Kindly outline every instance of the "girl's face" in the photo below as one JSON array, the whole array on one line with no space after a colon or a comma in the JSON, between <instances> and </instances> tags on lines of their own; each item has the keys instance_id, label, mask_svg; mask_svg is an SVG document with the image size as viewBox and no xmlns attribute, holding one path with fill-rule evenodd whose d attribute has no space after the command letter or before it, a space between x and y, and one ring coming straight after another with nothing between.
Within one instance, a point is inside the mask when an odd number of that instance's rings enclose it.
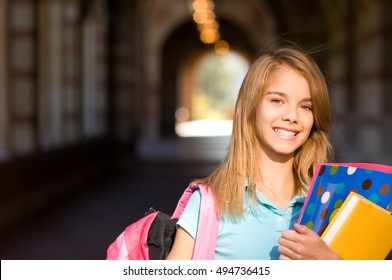
<instances>
[{"instance_id":1,"label":"girl's face","mask_svg":"<svg viewBox=\"0 0 392 280\"><path fill-rule=\"evenodd\" d=\"M256 131L258 139L264 153L272 159L280 161L284 161L293 157L296 150L302 146L307 139L312 129L314 121L311 96L309 86L305 78L288 66L283 65L272 72L265 87L265 91L256 112Z\"/></svg>"}]
</instances>

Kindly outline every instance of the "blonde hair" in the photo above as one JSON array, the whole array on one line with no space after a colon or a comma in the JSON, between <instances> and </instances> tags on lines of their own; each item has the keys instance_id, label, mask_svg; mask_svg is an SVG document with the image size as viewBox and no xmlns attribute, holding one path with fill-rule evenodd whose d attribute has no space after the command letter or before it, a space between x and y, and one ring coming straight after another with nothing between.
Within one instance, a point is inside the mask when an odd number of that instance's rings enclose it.
<instances>
[{"instance_id":1,"label":"blonde hair","mask_svg":"<svg viewBox=\"0 0 392 280\"><path fill-rule=\"evenodd\" d=\"M224 215L228 214L232 217L242 217L244 206L245 180L249 180L247 189L250 196L254 200L256 196L256 187L254 182L261 178L260 167L256 165L260 147L257 138L255 128L255 114L263 96L265 86L271 73L280 66L285 65L300 73L308 82L311 94L314 122L312 130L307 140L295 153L293 168L296 194L305 193L313 175L313 171L318 163L327 162L332 154L333 150L328 138L329 124L331 115L328 91L324 77L319 68L312 58L299 49L291 47L281 47L266 53L258 58L251 66L243 81L236 104L233 126L233 130L227 155L225 159L211 175L205 178L196 180L195 183L201 183L210 187L215 195L219 211Z\"/></svg>"}]
</instances>

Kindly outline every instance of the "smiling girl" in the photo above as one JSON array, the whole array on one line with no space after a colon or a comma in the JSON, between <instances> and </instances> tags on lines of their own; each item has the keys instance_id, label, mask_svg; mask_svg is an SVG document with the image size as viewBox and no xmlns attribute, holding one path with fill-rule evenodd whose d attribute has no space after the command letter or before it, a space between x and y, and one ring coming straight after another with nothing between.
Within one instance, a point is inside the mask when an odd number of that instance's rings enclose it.
<instances>
[{"instance_id":1,"label":"smiling girl","mask_svg":"<svg viewBox=\"0 0 392 280\"><path fill-rule=\"evenodd\" d=\"M205 238L217 238L215 259L336 259L340 258L324 242L317 234L304 226L296 225L315 166L319 163L328 161L333 152L328 137L330 114L330 108L328 92L324 77L315 62L304 52L292 47L280 47L270 51L259 57L251 66L242 84L237 101L230 145L225 159L215 171L208 178L198 179L194 183L207 185L215 196L220 218L218 236ZM201 199L200 193L196 191L192 196L178 222L176 238L168 259L191 259L195 243Z\"/></svg>"}]
</instances>

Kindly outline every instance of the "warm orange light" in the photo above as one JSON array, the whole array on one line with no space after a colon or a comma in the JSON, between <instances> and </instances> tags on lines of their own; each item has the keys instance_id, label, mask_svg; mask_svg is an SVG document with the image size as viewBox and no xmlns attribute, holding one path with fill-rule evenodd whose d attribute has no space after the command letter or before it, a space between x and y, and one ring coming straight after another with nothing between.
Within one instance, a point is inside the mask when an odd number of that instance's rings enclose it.
<instances>
[{"instance_id":1,"label":"warm orange light","mask_svg":"<svg viewBox=\"0 0 392 280\"><path fill-rule=\"evenodd\" d=\"M201 32L206 29L210 29L218 31L219 30L219 26L217 22L215 21L210 21L212 22L201 23L203 24L198 24L198 31Z\"/></svg>"},{"instance_id":2,"label":"warm orange light","mask_svg":"<svg viewBox=\"0 0 392 280\"><path fill-rule=\"evenodd\" d=\"M216 54L220 55L224 55L228 53L230 48L228 42L224 40L218 40L220 41L216 42L214 47L215 49Z\"/></svg>"},{"instance_id":3,"label":"warm orange light","mask_svg":"<svg viewBox=\"0 0 392 280\"><path fill-rule=\"evenodd\" d=\"M218 41L220 37L220 35L218 31L213 29L204 29L200 34L200 38L202 42L206 44L210 44L214 43Z\"/></svg>"},{"instance_id":4,"label":"warm orange light","mask_svg":"<svg viewBox=\"0 0 392 280\"><path fill-rule=\"evenodd\" d=\"M198 10L194 12L193 16L193 20L198 24L202 24L206 22L208 18L208 15L206 11L202 10Z\"/></svg>"},{"instance_id":5,"label":"warm orange light","mask_svg":"<svg viewBox=\"0 0 392 280\"><path fill-rule=\"evenodd\" d=\"M213 10L214 8L214 4L212 0L194 0L192 4L194 11L193 15L193 19L197 24L198 29L200 33L200 39L203 43L208 44L216 43L220 39L219 26L218 22L215 19L215 14Z\"/></svg>"},{"instance_id":6,"label":"warm orange light","mask_svg":"<svg viewBox=\"0 0 392 280\"><path fill-rule=\"evenodd\" d=\"M213 10L214 6L213 2L210 0L195 0L192 5L194 10L196 11L199 10Z\"/></svg>"}]
</instances>

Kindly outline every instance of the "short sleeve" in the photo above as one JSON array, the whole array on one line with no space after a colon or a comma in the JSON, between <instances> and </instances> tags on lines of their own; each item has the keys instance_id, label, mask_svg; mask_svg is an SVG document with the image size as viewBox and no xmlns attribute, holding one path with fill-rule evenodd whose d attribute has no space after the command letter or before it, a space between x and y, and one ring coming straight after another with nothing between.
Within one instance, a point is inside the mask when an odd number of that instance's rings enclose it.
<instances>
[{"instance_id":1,"label":"short sleeve","mask_svg":"<svg viewBox=\"0 0 392 280\"><path fill-rule=\"evenodd\" d=\"M201 194L199 190L195 190L184 209L184 210L179 219L177 223L177 225L182 227L184 229L195 239L196 239L196 233L197 233L199 217L201 201Z\"/></svg>"}]
</instances>

